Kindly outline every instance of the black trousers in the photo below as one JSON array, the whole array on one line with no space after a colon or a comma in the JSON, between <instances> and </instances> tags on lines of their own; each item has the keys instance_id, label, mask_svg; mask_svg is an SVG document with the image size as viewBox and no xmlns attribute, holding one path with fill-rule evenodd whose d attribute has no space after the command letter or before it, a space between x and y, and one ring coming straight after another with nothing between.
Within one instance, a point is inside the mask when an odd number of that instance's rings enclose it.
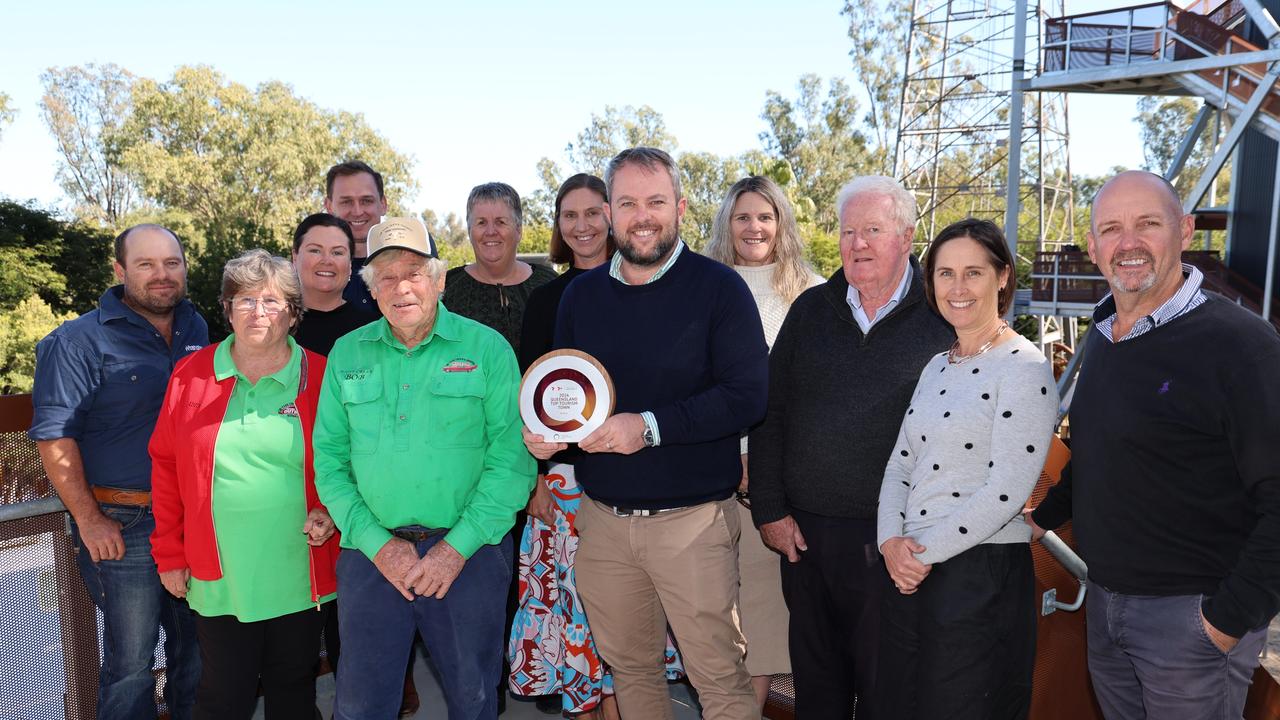
<instances>
[{"instance_id":1,"label":"black trousers","mask_svg":"<svg viewBox=\"0 0 1280 720\"><path fill-rule=\"evenodd\" d=\"M831 518L794 510L793 515L808 546L797 563L782 562L782 588L790 614L789 641L796 695L796 716L798 720L848 720L853 715L856 699L858 720L874 720L894 717L877 713L873 696L877 667L880 596L888 577L876 546L876 519Z\"/></svg>"},{"instance_id":2,"label":"black trousers","mask_svg":"<svg viewBox=\"0 0 1280 720\"><path fill-rule=\"evenodd\" d=\"M895 719L995 720L1024 719L1028 716L1035 654L1036 618L1033 562L1028 544L979 545L945 562L936 563L915 594L903 596L886 577L882 608L880 660L876 704Z\"/></svg>"},{"instance_id":3,"label":"black trousers","mask_svg":"<svg viewBox=\"0 0 1280 720\"><path fill-rule=\"evenodd\" d=\"M242 622L231 616L207 617L196 615L196 627L202 662L202 671L197 690L193 717L197 720L249 720L255 712L259 680L262 684L265 717L269 720L315 720L315 674L325 613L313 607L302 611L262 621Z\"/></svg>"}]
</instances>

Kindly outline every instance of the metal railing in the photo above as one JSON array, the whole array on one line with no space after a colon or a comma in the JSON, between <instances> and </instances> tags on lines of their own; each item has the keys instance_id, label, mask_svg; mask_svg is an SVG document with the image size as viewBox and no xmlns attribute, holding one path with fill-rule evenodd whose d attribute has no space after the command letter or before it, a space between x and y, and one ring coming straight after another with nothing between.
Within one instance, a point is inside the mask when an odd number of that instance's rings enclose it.
<instances>
[{"instance_id":1,"label":"metal railing","mask_svg":"<svg viewBox=\"0 0 1280 720\"><path fill-rule=\"evenodd\" d=\"M1103 67L1179 60L1257 50L1226 28L1241 13L1229 2L1206 15L1165 2L1046 20L1043 47L1043 73L1099 69Z\"/></svg>"},{"instance_id":2,"label":"metal railing","mask_svg":"<svg viewBox=\"0 0 1280 720\"><path fill-rule=\"evenodd\" d=\"M80 578L65 513L44 474L34 444L24 435L31 421L30 396L0 396L0 716L8 720L47 720L54 718L89 720L95 717L100 656L98 623L95 609ZM156 669L163 684L163 663Z\"/></svg>"}]
</instances>

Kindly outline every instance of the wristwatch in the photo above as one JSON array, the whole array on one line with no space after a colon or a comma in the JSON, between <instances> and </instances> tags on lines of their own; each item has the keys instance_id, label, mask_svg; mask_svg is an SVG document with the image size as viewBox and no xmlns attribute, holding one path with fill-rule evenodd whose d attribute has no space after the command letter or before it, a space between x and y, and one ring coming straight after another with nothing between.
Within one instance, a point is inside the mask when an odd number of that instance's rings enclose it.
<instances>
[{"instance_id":1,"label":"wristwatch","mask_svg":"<svg viewBox=\"0 0 1280 720\"><path fill-rule=\"evenodd\" d=\"M651 427L646 424L645 428L642 435L643 442L646 447L654 447L656 444L655 438Z\"/></svg>"}]
</instances>

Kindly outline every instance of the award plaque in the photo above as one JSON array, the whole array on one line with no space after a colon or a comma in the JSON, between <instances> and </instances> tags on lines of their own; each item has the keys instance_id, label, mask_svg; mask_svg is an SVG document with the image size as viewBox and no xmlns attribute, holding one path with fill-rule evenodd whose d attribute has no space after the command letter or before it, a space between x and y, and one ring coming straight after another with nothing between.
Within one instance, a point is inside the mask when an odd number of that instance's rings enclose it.
<instances>
[{"instance_id":1,"label":"award plaque","mask_svg":"<svg viewBox=\"0 0 1280 720\"><path fill-rule=\"evenodd\" d=\"M524 374L519 394L519 406L522 419L531 432L542 435L548 442L578 442L602 425L613 411L615 397L612 382L605 368L591 355L576 350L562 349L547 353L534 362Z\"/></svg>"}]
</instances>

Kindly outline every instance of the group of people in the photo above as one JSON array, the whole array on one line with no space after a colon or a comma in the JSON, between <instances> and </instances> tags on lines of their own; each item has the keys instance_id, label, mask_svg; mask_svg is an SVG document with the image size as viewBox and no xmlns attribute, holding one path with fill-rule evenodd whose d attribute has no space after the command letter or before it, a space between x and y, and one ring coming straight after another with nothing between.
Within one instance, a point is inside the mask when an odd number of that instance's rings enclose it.
<instances>
[{"instance_id":1,"label":"group of people","mask_svg":"<svg viewBox=\"0 0 1280 720\"><path fill-rule=\"evenodd\" d=\"M389 217L380 174L359 161L335 165L326 178L325 208L296 227L291 260L253 249L226 263L219 302L233 334L210 345L206 323L185 296L186 256L177 235L155 224L129 228L115 239L116 285L92 312L61 326L38 345L31 438L70 514L83 581L104 616L99 718L154 717L153 649L163 626L168 677L163 693L172 718L250 718L261 688L267 718L313 718L321 635L336 676L335 719L391 718L417 708L409 669L417 635L437 665L450 718L495 718L508 689L553 713L633 720L672 717L666 679L688 676L707 719L759 718L773 674L793 674L799 718L1023 718L1030 708L1037 607L1029 542L1071 518L1089 571L1089 663L1097 698L1107 718L1238 718L1267 624L1280 605L1280 465L1265 442L1280 429L1280 387L1266 377L1280 359L1280 338L1265 322L1200 288L1200 272L1179 262L1195 226L1164 179L1135 171L1110 179L1094 199L1088 251L1114 291L1097 307L1072 408L1073 459L1062 481L1032 514L1023 512L1051 444L1059 403L1051 363L1008 325L1017 263L997 226L971 217L944 228L916 259L914 197L891 177L855 177L838 194L841 268L825 280L810 269L787 195L767 177L735 182L718 211L704 256L680 240L680 170L667 152L638 146L616 155L601 178L579 173L557 193L550 255L566 272L519 260L521 198L508 184L490 182L472 189L465 211L475 262L449 270L418 219ZM614 413L580 443L556 443L523 427L516 401L522 371L553 348L588 352L608 370L616 398Z\"/></svg>"}]
</instances>

